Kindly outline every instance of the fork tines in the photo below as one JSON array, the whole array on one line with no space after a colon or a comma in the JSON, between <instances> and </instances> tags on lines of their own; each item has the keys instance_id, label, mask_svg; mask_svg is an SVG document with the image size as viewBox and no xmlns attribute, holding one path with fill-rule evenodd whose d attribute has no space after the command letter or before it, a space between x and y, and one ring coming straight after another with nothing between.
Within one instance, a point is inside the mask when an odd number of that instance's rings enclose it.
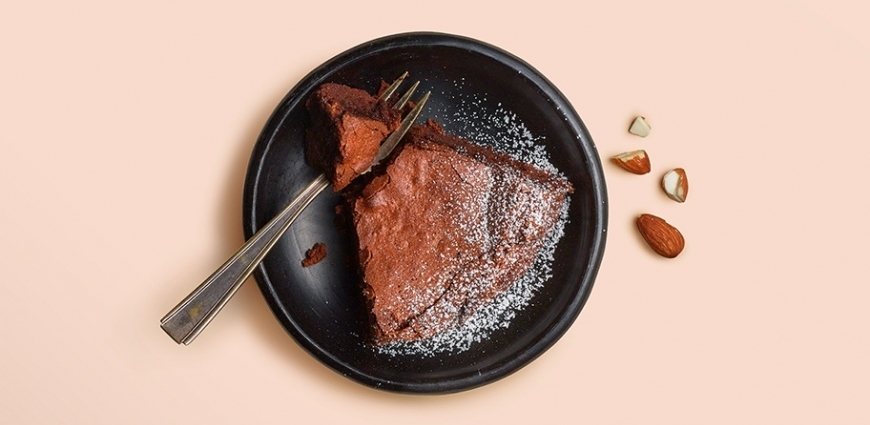
<instances>
[{"instance_id":1,"label":"fork tines","mask_svg":"<svg viewBox=\"0 0 870 425\"><path fill-rule=\"evenodd\" d=\"M389 85L379 97L379 100L388 100L397 90L409 74L406 70L404 73L397 78L394 82ZM393 104L392 108L398 110L404 108L418 87L421 82L417 81Z\"/></svg>"},{"instance_id":2,"label":"fork tines","mask_svg":"<svg viewBox=\"0 0 870 425\"><path fill-rule=\"evenodd\" d=\"M389 85L385 91L379 96L379 100L386 100L390 98L395 92L409 74L406 70L405 72Z\"/></svg>"},{"instance_id":3,"label":"fork tines","mask_svg":"<svg viewBox=\"0 0 870 425\"><path fill-rule=\"evenodd\" d=\"M374 161L374 166L382 160L387 157L396 146L420 114L431 93L427 91L414 106L405 116L397 129L387 137L387 138L381 145ZM418 81L413 84L411 88L405 92L393 106L394 109L399 110L404 108L418 87L420 82ZM385 100L394 94L398 87L407 76L408 72L405 72L384 91L379 97L380 100Z\"/></svg>"}]
</instances>

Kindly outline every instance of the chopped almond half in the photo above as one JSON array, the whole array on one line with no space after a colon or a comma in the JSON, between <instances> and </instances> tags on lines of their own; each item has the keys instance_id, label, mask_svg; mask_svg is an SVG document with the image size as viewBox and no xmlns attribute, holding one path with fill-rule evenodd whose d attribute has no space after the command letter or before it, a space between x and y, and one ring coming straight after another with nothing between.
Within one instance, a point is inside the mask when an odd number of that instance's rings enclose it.
<instances>
[{"instance_id":1,"label":"chopped almond half","mask_svg":"<svg viewBox=\"0 0 870 425\"><path fill-rule=\"evenodd\" d=\"M651 169L650 161L645 151L646 150L637 150L619 154L611 158L611 160L622 168L632 173L640 175L649 173Z\"/></svg>"},{"instance_id":2,"label":"chopped almond half","mask_svg":"<svg viewBox=\"0 0 870 425\"><path fill-rule=\"evenodd\" d=\"M688 180L684 169L680 168L669 170L662 178L662 187L667 196L680 203L685 202L688 191Z\"/></svg>"}]
</instances>

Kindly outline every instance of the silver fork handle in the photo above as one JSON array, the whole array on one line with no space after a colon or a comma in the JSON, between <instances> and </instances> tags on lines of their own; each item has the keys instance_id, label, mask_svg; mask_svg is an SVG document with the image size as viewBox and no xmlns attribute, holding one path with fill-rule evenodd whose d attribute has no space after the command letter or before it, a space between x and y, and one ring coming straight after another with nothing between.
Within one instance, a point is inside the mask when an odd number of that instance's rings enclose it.
<instances>
[{"instance_id":1,"label":"silver fork handle","mask_svg":"<svg viewBox=\"0 0 870 425\"><path fill-rule=\"evenodd\" d=\"M228 260L165 316L161 320L161 328L178 343L188 345L205 328L235 293L256 267L300 214L330 183L326 175L322 174L316 178L277 215L251 238Z\"/></svg>"}]
</instances>

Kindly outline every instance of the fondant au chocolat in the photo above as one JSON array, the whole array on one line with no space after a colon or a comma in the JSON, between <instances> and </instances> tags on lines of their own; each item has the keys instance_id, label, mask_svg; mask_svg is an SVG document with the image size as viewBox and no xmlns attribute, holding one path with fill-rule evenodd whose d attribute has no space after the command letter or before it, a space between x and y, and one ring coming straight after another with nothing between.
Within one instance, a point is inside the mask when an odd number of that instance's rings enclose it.
<instances>
[{"instance_id":1,"label":"fondant au chocolat","mask_svg":"<svg viewBox=\"0 0 870 425\"><path fill-rule=\"evenodd\" d=\"M572 186L564 177L448 134L435 121L412 127L385 168L379 170L348 200L358 243L363 287L371 313L374 343L380 345L430 337L458 326L529 271L545 241L555 227Z\"/></svg>"}]
</instances>

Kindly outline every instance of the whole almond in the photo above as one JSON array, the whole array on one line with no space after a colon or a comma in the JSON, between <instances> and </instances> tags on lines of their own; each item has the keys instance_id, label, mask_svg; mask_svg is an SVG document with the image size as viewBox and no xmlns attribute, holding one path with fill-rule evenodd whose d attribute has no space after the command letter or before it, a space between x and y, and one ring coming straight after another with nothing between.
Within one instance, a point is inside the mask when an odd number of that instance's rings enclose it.
<instances>
[{"instance_id":1,"label":"whole almond","mask_svg":"<svg viewBox=\"0 0 870 425\"><path fill-rule=\"evenodd\" d=\"M634 150L636 151L625 152L612 157L611 160L622 168L632 173L641 175L649 173L651 169L650 161L645 150Z\"/></svg>"},{"instance_id":2,"label":"whole almond","mask_svg":"<svg viewBox=\"0 0 870 425\"><path fill-rule=\"evenodd\" d=\"M641 214L636 221L637 226L641 235L654 252L662 256L669 258L673 258L679 255L684 248L685 244L684 238L680 231L661 218L650 214Z\"/></svg>"},{"instance_id":3,"label":"whole almond","mask_svg":"<svg viewBox=\"0 0 870 425\"><path fill-rule=\"evenodd\" d=\"M676 168L665 173L662 179L662 187L667 196L680 203L685 202L688 192L688 181L685 170L681 168Z\"/></svg>"}]
</instances>

